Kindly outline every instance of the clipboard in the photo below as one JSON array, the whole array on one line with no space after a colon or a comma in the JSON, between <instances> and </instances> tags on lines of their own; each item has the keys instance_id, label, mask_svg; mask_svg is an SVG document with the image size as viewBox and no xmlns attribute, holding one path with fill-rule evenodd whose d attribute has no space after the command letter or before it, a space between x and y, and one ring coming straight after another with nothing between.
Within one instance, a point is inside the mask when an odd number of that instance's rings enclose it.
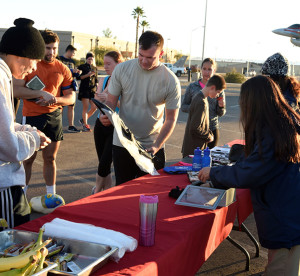
<instances>
[{"instance_id":1,"label":"clipboard","mask_svg":"<svg viewBox=\"0 0 300 276\"><path fill-rule=\"evenodd\" d=\"M43 90L45 87L45 85L37 75L35 76L29 81L25 84L26 87L33 90ZM27 99L28 101L32 101L34 102L39 100L39 98L34 98L32 99Z\"/></svg>"}]
</instances>

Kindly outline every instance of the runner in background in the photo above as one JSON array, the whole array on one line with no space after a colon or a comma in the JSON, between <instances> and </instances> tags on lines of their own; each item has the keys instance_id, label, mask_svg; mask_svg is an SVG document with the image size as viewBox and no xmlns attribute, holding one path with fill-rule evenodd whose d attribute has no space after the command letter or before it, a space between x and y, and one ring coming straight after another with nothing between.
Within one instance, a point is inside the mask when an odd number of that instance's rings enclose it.
<instances>
[{"instance_id":1,"label":"runner in background","mask_svg":"<svg viewBox=\"0 0 300 276\"><path fill-rule=\"evenodd\" d=\"M75 79L79 77L81 73L82 72L75 67L75 61L71 58L75 56L75 51L77 51L77 50L74 46L70 45L68 45L65 51L64 55L58 57L59 60L63 63L70 69L76 85L76 90L74 91L78 91L78 87L77 83ZM75 133L82 132L74 126L74 117L75 101L74 104L68 106L67 109L67 114L69 125L67 131L71 133Z\"/></svg>"}]
</instances>

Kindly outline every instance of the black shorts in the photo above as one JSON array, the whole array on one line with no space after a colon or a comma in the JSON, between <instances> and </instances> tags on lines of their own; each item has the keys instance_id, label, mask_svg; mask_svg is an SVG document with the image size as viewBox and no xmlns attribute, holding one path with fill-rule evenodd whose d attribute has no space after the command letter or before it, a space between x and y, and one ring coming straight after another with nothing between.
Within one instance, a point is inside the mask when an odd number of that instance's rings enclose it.
<instances>
[{"instance_id":1,"label":"black shorts","mask_svg":"<svg viewBox=\"0 0 300 276\"><path fill-rule=\"evenodd\" d=\"M4 218L7 221L9 228L12 228L29 221L30 219L30 212L31 212L29 204L21 186L13 186L0 192L0 218ZM0 231L2 230L0 225Z\"/></svg>"},{"instance_id":2,"label":"black shorts","mask_svg":"<svg viewBox=\"0 0 300 276\"><path fill-rule=\"evenodd\" d=\"M83 98L87 98L90 99L94 98L95 92L93 92L90 90L81 90L80 92L79 90L78 96L78 100L80 100L80 102Z\"/></svg>"},{"instance_id":3,"label":"black shorts","mask_svg":"<svg viewBox=\"0 0 300 276\"><path fill-rule=\"evenodd\" d=\"M23 117L23 122L32 126L36 127L37 129L41 131L47 136L54 142L63 140L62 116L61 108L60 110L59 108L54 111L50 113L46 113L41 115L35 116L29 116Z\"/></svg>"}]
</instances>

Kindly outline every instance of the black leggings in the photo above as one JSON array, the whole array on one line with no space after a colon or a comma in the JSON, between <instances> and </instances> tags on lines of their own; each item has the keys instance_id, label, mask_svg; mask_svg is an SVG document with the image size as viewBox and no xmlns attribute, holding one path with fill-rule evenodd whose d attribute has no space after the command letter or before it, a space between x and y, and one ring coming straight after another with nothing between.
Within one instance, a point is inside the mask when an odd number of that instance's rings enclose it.
<instances>
[{"instance_id":1,"label":"black leggings","mask_svg":"<svg viewBox=\"0 0 300 276\"><path fill-rule=\"evenodd\" d=\"M141 170L136 164L134 159L125 148L113 145L113 158L115 173L116 181L116 185L119 185L123 183L142 176L147 174L147 173ZM163 148L156 153L154 158L153 159L154 167L158 170L164 168L165 162L165 153Z\"/></svg>"},{"instance_id":2,"label":"black leggings","mask_svg":"<svg viewBox=\"0 0 300 276\"><path fill-rule=\"evenodd\" d=\"M219 137L219 129L216 129L212 131L214 136L214 141L213 141L209 143L208 142L208 147L211 149L216 146L218 145Z\"/></svg>"},{"instance_id":3,"label":"black leggings","mask_svg":"<svg viewBox=\"0 0 300 276\"><path fill-rule=\"evenodd\" d=\"M94 132L94 137L95 145L99 162L98 169L98 175L102 177L105 177L111 173L112 153L112 143L113 137L114 127L111 125L107 127L102 125L102 124L98 118L97 118L95 123Z\"/></svg>"}]
</instances>

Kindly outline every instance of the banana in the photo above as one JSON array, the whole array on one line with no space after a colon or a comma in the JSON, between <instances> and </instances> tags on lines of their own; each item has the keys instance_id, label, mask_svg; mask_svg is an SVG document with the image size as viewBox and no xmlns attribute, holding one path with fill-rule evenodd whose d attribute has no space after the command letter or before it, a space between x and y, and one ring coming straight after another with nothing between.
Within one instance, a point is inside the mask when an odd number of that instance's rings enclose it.
<instances>
[{"instance_id":1,"label":"banana","mask_svg":"<svg viewBox=\"0 0 300 276\"><path fill-rule=\"evenodd\" d=\"M47 240L43 243L37 247L23 254L17 256L6 258L0 258L0 272L6 271L17 268L21 268L27 265L30 260L32 255L37 255L41 254L40 251L42 247L44 247L51 242L50 238L49 240ZM40 259L40 258L41 257L37 258Z\"/></svg>"},{"instance_id":2,"label":"banana","mask_svg":"<svg viewBox=\"0 0 300 276\"><path fill-rule=\"evenodd\" d=\"M43 270L43 267L45 259L48 254L48 252L47 248L43 247L40 251L41 255L41 258L39 260L39 264L37 268L36 269L35 273L39 272L39 271Z\"/></svg>"},{"instance_id":3,"label":"banana","mask_svg":"<svg viewBox=\"0 0 300 276\"><path fill-rule=\"evenodd\" d=\"M38 247L42 244L42 237L45 230L44 228L40 228L37 241L36 242L33 246L33 250L34 249Z\"/></svg>"},{"instance_id":4,"label":"banana","mask_svg":"<svg viewBox=\"0 0 300 276\"><path fill-rule=\"evenodd\" d=\"M25 247L24 248L21 252L20 254L23 254L31 250L34 244L35 244L33 240L32 242L31 242Z\"/></svg>"},{"instance_id":5,"label":"banana","mask_svg":"<svg viewBox=\"0 0 300 276\"><path fill-rule=\"evenodd\" d=\"M31 271L32 267L34 267L35 266L38 259L35 255L31 255L29 261L25 266L21 268L13 269L4 272L0 272L0 276L26 276L29 271Z\"/></svg>"}]
</instances>

